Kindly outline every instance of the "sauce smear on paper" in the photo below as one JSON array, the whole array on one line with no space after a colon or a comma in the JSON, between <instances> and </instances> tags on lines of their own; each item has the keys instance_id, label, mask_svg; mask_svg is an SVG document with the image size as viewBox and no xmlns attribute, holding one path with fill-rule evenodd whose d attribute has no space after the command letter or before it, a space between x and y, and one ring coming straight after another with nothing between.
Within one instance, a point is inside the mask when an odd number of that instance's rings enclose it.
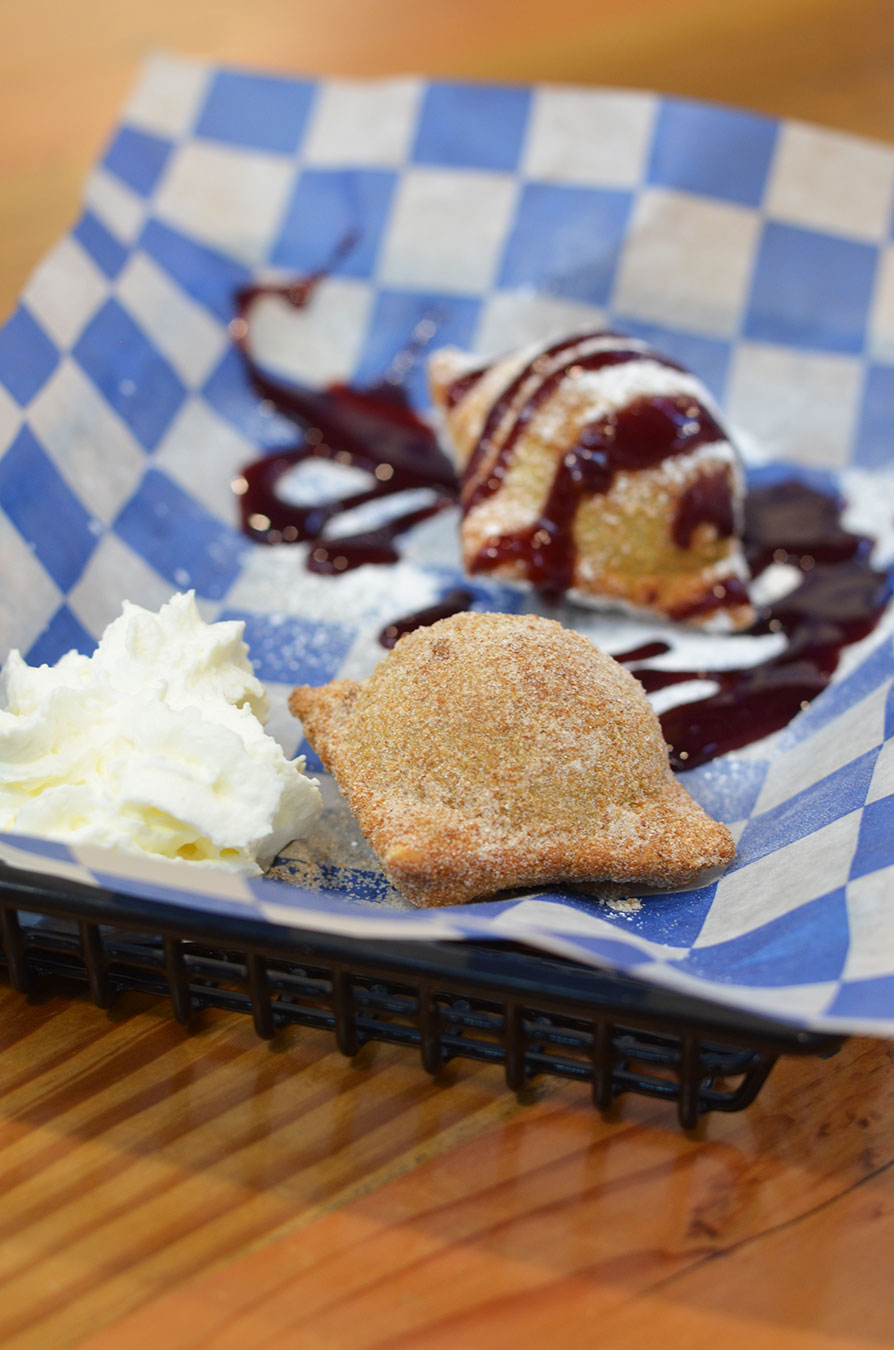
<instances>
[{"instance_id":1,"label":"sauce smear on paper","mask_svg":"<svg viewBox=\"0 0 894 1350\"><path fill-rule=\"evenodd\" d=\"M750 490L746 501L745 548L755 576L773 561L791 563L801 568L803 577L794 590L761 611L752 633L780 632L786 639L781 653L748 669L663 671L631 664L632 671L648 692L691 679L711 680L718 689L707 697L671 708L659 717L675 769L690 768L778 731L828 685L844 647L869 634L878 622L891 595L891 576L870 566L871 539L846 532L841 523L842 504L835 497L795 481ZM637 651L626 655L627 664L645 658Z\"/></svg>"},{"instance_id":2,"label":"sauce smear on paper","mask_svg":"<svg viewBox=\"0 0 894 1350\"><path fill-rule=\"evenodd\" d=\"M453 467L441 450L432 429L414 413L399 382L386 380L370 388L355 389L337 382L320 391L282 383L264 371L251 355L249 342L251 309L260 298L275 296L294 308L304 308L332 267L354 244L352 236L339 243L329 266L306 278L279 285L255 285L239 291L231 333L244 360L251 384L262 400L301 429L301 439L296 445L279 450L248 465L236 481L243 532L260 543L310 542L306 567L318 573L335 574L370 563L387 563L397 561L397 536L456 501L458 487ZM284 476L297 465L313 458L364 471L370 476L368 486L311 506L289 502L279 491ZM398 511L384 523L346 535L329 535L327 525L338 515L390 496L418 489L426 490L426 504Z\"/></svg>"},{"instance_id":3,"label":"sauce smear on paper","mask_svg":"<svg viewBox=\"0 0 894 1350\"><path fill-rule=\"evenodd\" d=\"M439 621L469 609L474 597L473 592L462 588L455 588L443 596L440 601L391 622L381 631L378 638L379 644L388 649L392 649L400 637L421 627L429 626Z\"/></svg>"}]
</instances>

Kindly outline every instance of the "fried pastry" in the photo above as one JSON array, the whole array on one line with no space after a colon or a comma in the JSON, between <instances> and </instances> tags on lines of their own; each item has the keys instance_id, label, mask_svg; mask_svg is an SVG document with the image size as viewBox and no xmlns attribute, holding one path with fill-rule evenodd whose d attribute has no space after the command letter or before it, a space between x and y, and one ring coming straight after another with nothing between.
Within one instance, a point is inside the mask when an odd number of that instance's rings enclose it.
<instances>
[{"instance_id":1,"label":"fried pastry","mask_svg":"<svg viewBox=\"0 0 894 1350\"><path fill-rule=\"evenodd\" d=\"M659 724L638 681L581 635L538 616L462 613L404 635L367 681L337 680L321 688L298 687L289 704L327 768L332 771L367 838L396 887L418 905L453 905L518 887L610 881L678 887L731 860L735 849L727 829L707 816L672 775Z\"/></svg>"},{"instance_id":2,"label":"fried pastry","mask_svg":"<svg viewBox=\"0 0 894 1350\"><path fill-rule=\"evenodd\" d=\"M446 431L461 474L461 543L465 570L529 582L555 600L567 592L573 599L614 605L704 627L733 631L751 626L755 617L746 589L747 569L740 543L744 487L738 456L716 417L709 394L699 380L639 341L608 333L588 333L524 349L485 365L457 349L440 349L429 362L432 399L443 410Z\"/></svg>"}]
</instances>

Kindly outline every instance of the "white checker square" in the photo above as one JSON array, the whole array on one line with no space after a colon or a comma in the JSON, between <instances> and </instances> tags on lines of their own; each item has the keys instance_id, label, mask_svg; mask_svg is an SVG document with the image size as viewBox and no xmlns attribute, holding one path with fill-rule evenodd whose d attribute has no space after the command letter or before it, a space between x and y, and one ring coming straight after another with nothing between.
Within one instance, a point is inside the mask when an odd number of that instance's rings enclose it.
<instances>
[{"instance_id":1,"label":"white checker square","mask_svg":"<svg viewBox=\"0 0 894 1350\"><path fill-rule=\"evenodd\" d=\"M293 163L285 157L202 141L187 141L175 151L155 201L156 214L172 226L251 265L257 264L266 254L282 215L293 178Z\"/></svg>"},{"instance_id":2,"label":"white checker square","mask_svg":"<svg viewBox=\"0 0 894 1350\"><path fill-rule=\"evenodd\" d=\"M790 224L873 242L881 240L887 231L894 192L894 149L842 133L794 122L782 123L764 205L769 218Z\"/></svg>"},{"instance_id":3,"label":"white checker square","mask_svg":"<svg viewBox=\"0 0 894 1350\"><path fill-rule=\"evenodd\" d=\"M543 342L570 332L597 329L605 324L606 316L602 309L575 301L541 295L532 290L501 291L491 294L484 303L476 336L475 351L484 357L493 357L525 344Z\"/></svg>"},{"instance_id":4,"label":"white checker square","mask_svg":"<svg viewBox=\"0 0 894 1350\"><path fill-rule=\"evenodd\" d=\"M417 111L422 91L421 81L412 77L379 81L348 80L340 79L328 80L320 86L304 144L304 159L308 165L396 167L405 161L415 129Z\"/></svg>"},{"instance_id":5,"label":"white checker square","mask_svg":"<svg viewBox=\"0 0 894 1350\"><path fill-rule=\"evenodd\" d=\"M889 245L880 251L878 269L875 282L874 295L869 321L869 355L877 361L894 364L894 246Z\"/></svg>"},{"instance_id":6,"label":"white checker square","mask_svg":"<svg viewBox=\"0 0 894 1350\"><path fill-rule=\"evenodd\" d=\"M715 981L697 977L686 971L678 971L671 965L653 966L630 969L630 974L642 975L647 980L652 973L656 983L710 1000L718 1000L756 1013L761 1011L784 1020L801 1017L810 1019L821 1014L839 987L838 981L819 981L788 986L778 985L763 987L754 985L740 986L733 984L718 986Z\"/></svg>"},{"instance_id":7,"label":"white checker square","mask_svg":"<svg viewBox=\"0 0 894 1350\"><path fill-rule=\"evenodd\" d=\"M694 946L699 948L729 941L787 914L819 896L845 885L856 844L861 817L861 811L853 811L834 822L720 878L714 900Z\"/></svg>"},{"instance_id":8,"label":"white checker square","mask_svg":"<svg viewBox=\"0 0 894 1350\"><path fill-rule=\"evenodd\" d=\"M226 328L195 303L150 259L139 253L132 256L118 280L117 295L136 321L165 356L188 387L201 385L218 363L229 340Z\"/></svg>"},{"instance_id":9,"label":"white checker square","mask_svg":"<svg viewBox=\"0 0 894 1350\"><path fill-rule=\"evenodd\" d=\"M145 455L125 425L74 361L66 357L36 397L29 410L28 420L61 473L79 498L89 485L90 511L108 525L137 488L145 466Z\"/></svg>"},{"instance_id":10,"label":"white checker square","mask_svg":"<svg viewBox=\"0 0 894 1350\"><path fill-rule=\"evenodd\" d=\"M275 297L260 297L252 308L251 331L251 353L265 368L279 373L288 379L311 385L323 385L350 377L358 357L373 300L373 292L368 282L347 278L330 277L321 281L313 307L298 309Z\"/></svg>"},{"instance_id":11,"label":"white checker square","mask_svg":"<svg viewBox=\"0 0 894 1350\"><path fill-rule=\"evenodd\" d=\"M839 981L829 980L786 986L781 985L764 988L750 986L737 992L736 1003L748 1011L757 1012L764 1011L770 1017L776 1016L784 1020L792 1018L803 1018L808 1024L813 1019L820 1017L838 990ZM711 989L706 987L704 993L707 998L712 998Z\"/></svg>"},{"instance_id":12,"label":"white checker square","mask_svg":"<svg viewBox=\"0 0 894 1350\"><path fill-rule=\"evenodd\" d=\"M841 468L848 463L859 407L862 373L859 358L798 351L790 348L744 341L734 352L725 409L732 424L764 457L808 464L814 467Z\"/></svg>"},{"instance_id":13,"label":"white checker square","mask_svg":"<svg viewBox=\"0 0 894 1350\"><path fill-rule=\"evenodd\" d=\"M81 332L108 295L109 287L106 278L73 237L65 236L42 261L32 275L24 292L24 298L30 310L61 349L68 349L75 343Z\"/></svg>"},{"instance_id":14,"label":"white checker square","mask_svg":"<svg viewBox=\"0 0 894 1350\"><path fill-rule=\"evenodd\" d=\"M22 410L0 384L0 459L2 457L17 435L22 423Z\"/></svg>"},{"instance_id":15,"label":"white checker square","mask_svg":"<svg viewBox=\"0 0 894 1350\"><path fill-rule=\"evenodd\" d=\"M550 87L543 87L535 91L522 168L525 177L546 181L615 188L629 188L639 183L642 178L658 102L654 95L632 91Z\"/></svg>"},{"instance_id":16,"label":"white checker square","mask_svg":"<svg viewBox=\"0 0 894 1350\"><path fill-rule=\"evenodd\" d=\"M28 545L5 514L0 511L0 556L3 560L3 584L0 588L0 650L4 658L7 651L15 646L25 653L49 623L61 600L61 592Z\"/></svg>"},{"instance_id":17,"label":"white checker square","mask_svg":"<svg viewBox=\"0 0 894 1350\"><path fill-rule=\"evenodd\" d=\"M119 616L125 599L156 612L173 594L172 586L134 552L114 533L108 533L102 538L77 584L68 594L68 604L86 630L98 638L110 621Z\"/></svg>"},{"instance_id":18,"label":"white checker square","mask_svg":"<svg viewBox=\"0 0 894 1350\"><path fill-rule=\"evenodd\" d=\"M245 877L219 869L184 861L149 855L145 853L106 849L90 845L72 846L72 852L80 864L92 872L116 875L127 880L145 884L147 897L151 897L154 885L189 892L198 898L207 897L207 902L199 906L204 909L214 910L213 897L245 903L248 909L255 903ZM165 894L163 898L170 903L178 903L177 897ZM180 903L187 903L185 897Z\"/></svg>"},{"instance_id":19,"label":"white checker square","mask_svg":"<svg viewBox=\"0 0 894 1350\"><path fill-rule=\"evenodd\" d=\"M755 211L666 189L648 188L640 192L620 263L613 301L614 310L631 317L717 337L730 337L736 332L746 301L759 231L759 219Z\"/></svg>"},{"instance_id":20,"label":"white checker square","mask_svg":"<svg viewBox=\"0 0 894 1350\"><path fill-rule=\"evenodd\" d=\"M850 936L849 948L842 975L845 980L869 979L890 974L894 947L894 905L890 902L894 891L894 865L850 881L846 890L846 903Z\"/></svg>"},{"instance_id":21,"label":"white checker square","mask_svg":"<svg viewBox=\"0 0 894 1350\"><path fill-rule=\"evenodd\" d=\"M491 926L495 932L512 935L515 939L523 942L532 935L544 939L549 947L572 958L581 952L573 946L576 938L607 939L611 941L617 938L617 928L603 918L596 907L588 911L576 909L531 895L520 899L512 908L494 916ZM668 944L651 941L634 932L624 933L624 941L637 953L657 959L672 959L681 953L681 948ZM612 887L608 885L605 898L613 898Z\"/></svg>"},{"instance_id":22,"label":"white checker square","mask_svg":"<svg viewBox=\"0 0 894 1350\"><path fill-rule=\"evenodd\" d=\"M818 730L811 736L772 760L752 814L758 814L772 809L841 768L851 763L865 753L878 747L884 739L884 689L874 691Z\"/></svg>"},{"instance_id":23,"label":"white checker square","mask_svg":"<svg viewBox=\"0 0 894 1350\"><path fill-rule=\"evenodd\" d=\"M272 923L299 930L346 934L360 938L368 937L384 941L418 936L422 930L418 911L413 911L408 902L404 912L395 905L371 907L346 914L305 905L289 884L270 880L265 895L280 894L283 901L267 899L254 901L261 917ZM448 917L429 909L424 915L424 932L427 939L450 939L460 936Z\"/></svg>"},{"instance_id":24,"label":"white checker square","mask_svg":"<svg viewBox=\"0 0 894 1350\"><path fill-rule=\"evenodd\" d=\"M889 738L882 747L875 765L866 800L868 804L894 794L894 738Z\"/></svg>"},{"instance_id":25,"label":"white checker square","mask_svg":"<svg viewBox=\"0 0 894 1350\"><path fill-rule=\"evenodd\" d=\"M381 284L453 293L477 293L488 289L492 283L517 196L517 183L507 175L472 171L414 168L405 173L398 189L380 269Z\"/></svg>"},{"instance_id":26,"label":"white checker square","mask_svg":"<svg viewBox=\"0 0 894 1350\"><path fill-rule=\"evenodd\" d=\"M189 132L193 126L205 97L210 77L210 68L189 58L155 55L149 58L142 68L138 82L125 109L124 118L129 124L153 134L172 139L178 138Z\"/></svg>"},{"instance_id":27,"label":"white checker square","mask_svg":"<svg viewBox=\"0 0 894 1350\"><path fill-rule=\"evenodd\" d=\"M146 202L119 180L100 167L94 170L88 179L85 195L85 203L118 239L127 243L134 243L142 229L146 211Z\"/></svg>"},{"instance_id":28,"label":"white checker square","mask_svg":"<svg viewBox=\"0 0 894 1350\"><path fill-rule=\"evenodd\" d=\"M18 847L4 840L0 847L0 855L9 866L28 871L61 878L83 884L96 886L95 880L87 870L73 859L55 858L40 856L23 847Z\"/></svg>"},{"instance_id":29,"label":"white checker square","mask_svg":"<svg viewBox=\"0 0 894 1350\"><path fill-rule=\"evenodd\" d=\"M299 546L281 545L250 550L240 573L226 596L226 607L264 615L296 615L306 619L338 623L356 630L355 643L339 670L340 677L360 678L369 673L364 656L374 647L377 661L386 655L375 638L383 625L400 613L408 613L434 602L437 578L404 560L389 566L365 566L332 578L308 571L304 565L306 550ZM358 676L358 660L364 663Z\"/></svg>"},{"instance_id":30,"label":"white checker square","mask_svg":"<svg viewBox=\"0 0 894 1350\"><path fill-rule=\"evenodd\" d=\"M238 521L237 501L230 486L231 481L246 465L257 457L257 447L216 414L202 399L193 396L184 404L153 457L154 464L222 521L232 526Z\"/></svg>"}]
</instances>

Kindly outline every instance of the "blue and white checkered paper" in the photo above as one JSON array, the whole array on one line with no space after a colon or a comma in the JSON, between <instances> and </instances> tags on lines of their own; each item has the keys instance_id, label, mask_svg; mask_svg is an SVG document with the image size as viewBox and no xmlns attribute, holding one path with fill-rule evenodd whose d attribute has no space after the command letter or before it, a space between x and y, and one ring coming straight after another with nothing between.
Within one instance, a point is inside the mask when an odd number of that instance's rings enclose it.
<instances>
[{"instance_id":1,"label":"blue and white checkered paper","mask_svg":"<svg viewBox=\"0 0 894 1350\"><path fill-rule=\"evenodd\" d=\"M394 616L394 596L426 601L457 580L456 546L440 525L418 534L396 570L364 569L333 581L304 572L299 549L259 549L238 534L229 482L243 465L290 434L253 396L226 332L235 289L255 277L317 269L346 230L360 228L359 242L322 287L316 305L271 332L265 351L286 372L307 380L380 377L423 318L436 327L435 339L489 352L581 322L603 322L649 339L702 375L743 437L773 459L831 475L876 507L881 533L894 527L891 428L894 423L894 149L811 127L647 94L586 89L471 86L418 80L309 82L157 58L145 71L86 193L81 219L37 269L0 337L0 647L19 646L31 662L53 661L72 645L88 652L125 597L154 609L175 590L194 586L206 617L244 617L254 662L278 706L273 728L293 751L301 732L282 712L288 687L363 671L377 626ZM0 847L8 862L206 911L250 912L274 922L378 938L511 939L817 1028L894 1035L894 657L889 624L849 658L832 687L770 744L689 773L686 786L738 836L738 860L714 886L650 899L629 913L558 892L428 913L387 904L374 872L336 859L325 887L305 888L10 837ZM518 594L485 585L481 606L518 608ZM422 372L409 382L424 407Z\"/></svg>"}]
</instances>

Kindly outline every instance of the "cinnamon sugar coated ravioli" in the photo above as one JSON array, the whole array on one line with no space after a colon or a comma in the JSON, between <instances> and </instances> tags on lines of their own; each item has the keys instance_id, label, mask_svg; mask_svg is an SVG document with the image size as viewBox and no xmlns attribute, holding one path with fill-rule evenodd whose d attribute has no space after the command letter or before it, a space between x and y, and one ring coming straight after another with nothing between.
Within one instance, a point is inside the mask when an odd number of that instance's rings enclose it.
<instances>
[{"instance_id":1,"label":"cinnamon sugar coated ravioli","mask_svg":"<svg viewBox=\"0 0 894 1350\"><path fill-rule=\"evenodd\" d=\"M461 544L465 569L531 583L550 597L567 593L579 601L619 606L698 626L731 631L748 627L756 618L745 587L748 574L740 542L745 484L737 455L719 422L708 391L698 379L640 341L596 331L522 349L486 365L453 348L434 353L429 364L432 397L444 412L445 429L461 474Z\"/></svg>"},{"instance_id":2,"label":"cinnamon sugar coated ravioli","mask_svg":"<svg viewBox=\"0 0 894 1350\"><path fill-rule=\"evenodd\" d=\"M301 686L291 693L290 710L303 721L306 735L335 778L394 885L418 905L458 904L516 887L616 881L662 886L682 885L733 859L734 845L726 828L710 819L672 775L659 724L640 685L625 669L579 634L538 616L462 613L404 636L366 681L338 680L320 688Z\"/></svg>"}]
</instances>

